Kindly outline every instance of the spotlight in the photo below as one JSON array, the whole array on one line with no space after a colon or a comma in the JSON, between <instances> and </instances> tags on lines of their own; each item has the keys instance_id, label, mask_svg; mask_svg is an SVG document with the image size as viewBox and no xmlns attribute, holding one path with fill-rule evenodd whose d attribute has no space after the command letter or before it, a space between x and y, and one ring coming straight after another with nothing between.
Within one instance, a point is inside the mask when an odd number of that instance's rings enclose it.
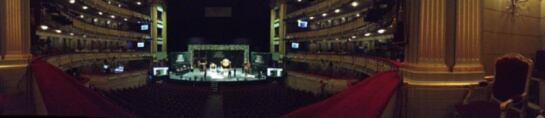
<instances>
[{"instance_id":1,"label":"spotlight","mask_svg":"<svg viewBox=\"0 0 545 118\"><path fill-rule=\"evenodd\" d=\"M78 16L83 19L84 18L86 17L83 15Z\"/></svg>"},{"instance_id":2,"label":"spotlight","mask_svg":"<svg viewBox=\"0 0 545 118\"><path fill-rule=\"evenodd\" d=\"M336 13L340 13L342 11L339 9L335 9L334 12Z\"/></svg>"},{"instance_id":3,"label":"spotlight","mask_svg":"<svg viewBox=\"0 0 545 118\"><path fill-rule=\"evenodd\" d=\"M75 4L76 0L69 0L70 5L71 4Z\"/></svg>"},{"instance_id":4,"label":"spotlight","mask_svg":"<svg viewBox=\"0 0 545 118\"><path fill-rule=\"evenodd\" d=\"M82 6L83 11L84 10L87 10L88 8L88 6Z\"/></svg>"},{"instance_id":5,"label":"spotlight","mask_svg":"<svg viewBox=\"0 0 545 118\"><path fill-rule=\"evenodd\" d=\"M43 30L48 30L50 28L46 25L42 25L39 27Z\"/></svg>"},{"instance_id":6,"label":"spotlight","mask_svg":"<svg viewBox=\"0 0 545 118\"><path fill-rule=\"evenodd\" d=\"M137 1L136 3L137 5L141 5L143 4L139 1Z\"/></svg>"},{"instance_id":7,"label":"spotlight","mask_svg":"<svg viewBox=\"0 0 545 118\"><path fill-rule=\"evenodd\" d=\"M308 18L310 19L311 20L315 19L316 18L312 16Z\"/></svg>"},{"instance_id":8,"label":"spotlight","mask_svg":"<svg viewBox=\"0 0 545 118\"><path fill-rule=\"evenodd\" d=\"M117 17L114 15L109 16L113 19L115 19Z\"/></svg>"},{"instance_id":9,"label":"spotlight","mask_svg":"<svg viewBox=\"0 0 545 118\"><path fill-rule=\"evenodd\" d=\"M55 29L55 32L60 34L61 32L62 34L62 30L57 29L56 31Z\"/></svg>"},{"instance_id":10,"label":"spotlight","mask_svg":"<svg viewBox=\"0 0 545 118\"><path fill-rule=\"evenodd\" d=\"M302 0L297 0L297 2L302 2Z\"/></svg>"},{"instance_id":11,"label":"spotlight","mask_svg":"<svg viewBox=\"0 0 545 118\"><path fill-rule=\"evenodd\" d=\"M323 13L322 15L323 17L327 17L328 14L327 13Z\"/></svg>"},{"instance_id":12,"label":"spotlight","mask_svg":"<svg viewBox=\"0 0 545 118\"><path fill-rule=\"evenodd\" d=\"M354 39L358 37L357 36L354 35L350 38Z\"/></svg>"},{"instance_id":13,"label":"spotlight","mask_svg":"<svg viewBox=\"0 0 545 118\"><path fill-rule=\"evenodd\" d=\"M368 37L372 35L372 33L365 33L364 36Z\"/></svg>"},{"instance_id":14,"label":"spotlight","mask_svg":"<svg viewBox=\"0 0 545 118\"><path fill-rule=\"evenodd\" d=\"M359 3L356 1L352 2L351 5L352 7L356 7L359 6Z\"/></svg>"},{"instance_id":15,"label":"spotlight","mask_svg":"<svg viewBox=\"0 0 545 118\"><path fill-rule=\"evenodd\" d=\"M104 13L99 11L98 14L100 15L104 15L102 14Z\"/></svg>"},{"instance_id":16,"label":"spotlight","mask_svg":"<svg viewBox=\"0 0 545 118\"><path fill-rule=\"evenodd\" d=\"M377 32L377 33L382 34L386 32L386 30L384 29L379 29Z\"/></svg>"}]
</instances>

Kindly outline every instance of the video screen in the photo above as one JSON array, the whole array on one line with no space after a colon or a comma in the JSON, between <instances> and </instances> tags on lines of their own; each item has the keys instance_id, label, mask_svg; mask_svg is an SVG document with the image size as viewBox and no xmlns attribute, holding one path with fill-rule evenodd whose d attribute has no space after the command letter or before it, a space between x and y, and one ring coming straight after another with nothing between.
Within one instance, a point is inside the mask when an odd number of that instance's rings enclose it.
<instances>
[{"instance_id":1,"label":"video screen","mask_svg":"<svg viewBox=\"0 0 545 118\"><path fill-rule=\"evenodd\" d=\"M297 23L299 28L307 28L308 26L308 21L298 20Z\"/></svg>"},{"instance_id":2,"label":"video screen","mask_svg":"<svg viewBox=\"0 0 545 118\"><path fill-rule=\"evenodd\" d=\"M121 65L119 66L118 67L114 69L114 73L123 73L124 71L124 66Z\"/></svg>"},{"instance_id":3,"label":"video screen","mask_svg":"<svg viewBox=\"0 0 545 118\"><path fill-rule=\"evenodd\" d=\"M283 69L281 68L267 68L267 76L270 77L282 77Z\"/></svg>"},{"instance_id":4,"label":"video screen","mask_svg":"<svg viewBox=\"0 0 545 118\"><path fill-rule=\"evenodd\" d=\"M168 75L168 71L169 67L154 67L153 70L153 75L156 76L166 76Z\"/></svg>"},{"instance_id":5,"label":"video screen","mask_svg":"<svg viewBox=\"0 0 545 118\"><path fill-rule=\"evenodd\" d=\"M142 24L141 26L141 30L144 31L150 30L149 29L149 25L147 24Z\"/></svg>"},{"instance_id":6,"label":"video screen","mask_svg":"<svg viewBox=\"0 0 545 118\"><path fill-rule=\"evenodd\" d=\"M296 42L292 42L291 44L291 48L296 49L298 49L300 46L300 44Z\"/></svg>"},{"instance_id":7,"label":"video screen","mask_svg":"<svg viewBox=\"0 0 545 118\"><path fill-rule=\"evenodd\" d=\"M143 42L138 42L137 45L138 48L144 48L145 47L145 43Z\"/></svg>"}]
</instances>

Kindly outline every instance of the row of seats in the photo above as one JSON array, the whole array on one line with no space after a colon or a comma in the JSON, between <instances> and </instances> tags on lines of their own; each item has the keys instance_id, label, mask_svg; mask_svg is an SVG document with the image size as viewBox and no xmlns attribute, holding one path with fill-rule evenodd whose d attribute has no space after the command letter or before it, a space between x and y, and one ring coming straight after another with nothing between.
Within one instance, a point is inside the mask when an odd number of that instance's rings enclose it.
<instances>
[{"instance_id":1,"label":"row of seats","mask_svg":"<svg viewBox=\"0 0 545 118\"><path fill-rule=\"evenodd\" d=\"M208 90L197 87L189 86L182 86L167 84L152 84L146 86L134 89L121 90L105 92L102 92L104 95L110 98L115 102L122 106L136 115L141 117L158 118L183 117L187 117L191 118L200 117L204 108L205 103L209 94Z\"/></svg>"},{"instance_id":2,"label":"row of seats","mask_svg":"<svg viewBox=\"0 0 545 118\"><path fill-rule=\"evenodd\" d=\"M298 108L320 101L326 98L326 96L317 96L309 92L305 92L293 90L285 87L281 85L273 84L267 85L246 86L226 87L222 87L221 92L223 95L223 105L224 113L226 118L254 117L266 118L267 117L279 117Z\"/></svg>"}]
</instances>

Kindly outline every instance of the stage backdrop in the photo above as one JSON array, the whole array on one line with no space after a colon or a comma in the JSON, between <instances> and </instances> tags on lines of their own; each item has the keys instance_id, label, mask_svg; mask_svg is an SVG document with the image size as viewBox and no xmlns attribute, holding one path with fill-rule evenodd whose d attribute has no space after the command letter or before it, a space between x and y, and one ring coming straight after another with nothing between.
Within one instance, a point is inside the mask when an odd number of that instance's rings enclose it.
<instances>
[{"instance_id":1,"label":"stage backdrop","mask_svg":"<svg viewBox=\"0 0 545 118\"><path fill-rule=\"evenodd\" d=\"M188 52L189 56L189 60L191 64L195 64L196 60L200 58L205 57L207 58L209 62L213 62L219 65L219 61L224 58L228 58L232 63L234 67L241 67L243 63L248 62L249 62L249 58L250 54L249 47L248 45L189 45Z\"/></svg>"},{"instance_id":2,"label":"stage backdrop","mask_svg":"<svg viewBox=\"0 0 545 118\"><path fill-rule=\"evenodd\" d=\"M214 63L218 65L220 65L220 62L224 59L229 59L231 62L232 67L238 67L236 68L242 67L244 59L244 51L242 50L195 50L193 56L195 59L206 58L209 63Z\"/></svg>"},{"instance_id":3,"label":"stage backdrop","mask_svg":"<svg viewBox=\"0 0 545 118\"><path fill-rule=\"evenodd\" d=\"M183 65L189 65L190 63L189 58L189 54L186 52L172 52L174 53L170 53L169 58L170 61L172 66L175 67L179 67Z\"/></svg>"}]
</instances>

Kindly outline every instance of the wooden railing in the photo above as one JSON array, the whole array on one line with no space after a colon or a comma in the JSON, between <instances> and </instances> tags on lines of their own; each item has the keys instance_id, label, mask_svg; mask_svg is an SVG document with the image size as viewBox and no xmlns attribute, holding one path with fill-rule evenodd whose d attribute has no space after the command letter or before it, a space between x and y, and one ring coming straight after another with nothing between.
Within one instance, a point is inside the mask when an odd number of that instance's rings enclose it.
<instances>
[{"instance_id":1,"label":"wooden railing","mask_svg":"<svg viewBox=\"0 0 545 118\"><path fill-rule=\"evenodd\" d=\"M107 11L107 12L115 14L119 16L130 17L134 17L141 18L145 20L151 20L151 17L148 15L143 14L138 12L123 8L111 5L107 3L102 0L83 0L85 3L93 7L103 10Z\"/></svg>"},{"instance_id":2,"label":"wooden railing","mask_svg":"<svg viewBox=\"0 0 545 118\"><path fill-rule=\"evenodd\" d=\"M73 27L89 32L94 33L103 34L107 35L123 37L139 39L148 37L150 36L149 34L133 32L124 31L106 28L105 28L91 24L86 23L80 20L73 18L70 17L70 18L73 23Z\"/></svg>"},{"instance_id":3,"label":"wooden railing","mask_svg":"<svg viewBox=\"0 0 545 118\"><path fill-rule=\"evenodd\" d=\"M287 15L288 18L292 18L303 15L310 15L322 13L330 8L330 9L335 8L337 8L344 4L346 4L352 1L353 0L325 0L321 2L299 10L289 13Z\"/></svg>"},{"instance_id":4,"label":"wooden railing","mask_svg":"<svg viewBox=\"0 0 545 118\"><path fill-rule=\"evenodd\" d=\"M293 54L288 54L288 58L289 58L294 61L316 62L327 61L332 62L338 65L366 71L367 74L370 75L377 74L375 73L393 70L398 70L400 65L399 62L393 61L386 59L375 57L364 56L350 55L325 54L312 54L297 53Z\"/></svg>"},{"instance_id":5,"label":"wooden railing","mask_svg":"<svg viewBox=\"0 0 545 118\"><path fill-rule=\"evenodd\" d=\"M104 60L109 59L113 59L117 61L143 60L147 59L152 56L151 55L150 53L136 52L131 53L127 52L122 52L118 53L84 53L68 54L56 56L49 57L46 61L62 70L64 70L73 67L79 67L84 65L88 65Z\"/></svg>"},{"instance_id":6,"label":"wooden railing","mask_svg":"<svg viewBox=\"0 0 545 118\"><path fill-rule=\"evenodd\" d=\"M90 79L90 80L89 84L94 86L99 89L104 90L113 90L131 88L139 87L145 85L147 80L148 75L148 71L149 70L146 69L142 70L134 71L130 72L126 72L117 74L107 75L89 75L83 74L82 76Z\"/></svg>"},{"instance_id":7,"label":"wooden railing","mask_svg":"<svg viewBox=\"0 0 545 118\"><path fill-rule=\"evenodd\" d=\"M364 27L366 23L364 22L363 18L360 17L360 18L353 20L351 22L329 28L311 31L297 32L293 33L289 33L288 36L292 36L294 38L305 38L320 37L333 35L338 34L345 32L356 30L358 28Z\"/></svg>"}]
</instances>

